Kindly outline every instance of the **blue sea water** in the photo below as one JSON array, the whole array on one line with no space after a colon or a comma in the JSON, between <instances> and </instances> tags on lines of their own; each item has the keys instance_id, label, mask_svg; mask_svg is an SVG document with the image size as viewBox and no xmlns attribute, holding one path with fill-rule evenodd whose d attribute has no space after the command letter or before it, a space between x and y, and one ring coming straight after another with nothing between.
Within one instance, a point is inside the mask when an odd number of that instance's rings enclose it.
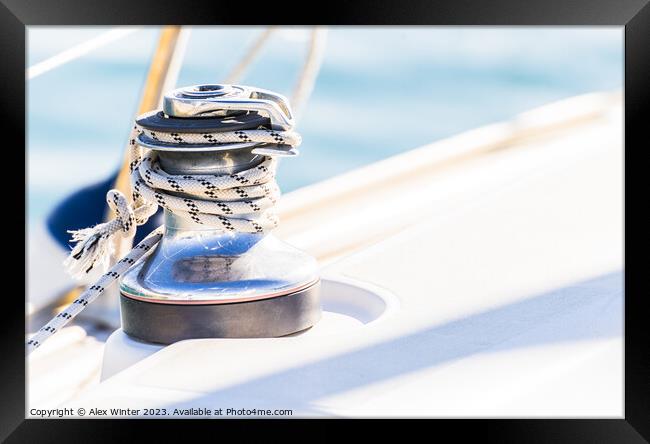
<instances>
[{"instance_id":1,"label":"blue sea water","mask_svg":"<svg viewBox=\"0 0 650 444\"><path fill-rule=\"evenodd\" d=\"M594 91L620 89L623 84L623 28L597 27L564 28L552 27L518 28L444 27L332 27L329 31L325 58L314 91L298 127L303 137L301 156L281 162L279 184L285 192L475 127L510 118L525 110L566 97ZM118 168L160 28L148 27L28 82L28 182L27 207L30 226L41 221L59 200L78 187L102 180ZM258 27L195 27L192 31L178 85L217 82L222 80L264 28ZM275 33L242 82L290 95L304 57L309 35L308 28L288 27ZM29 27L28 32L28 66L108 30L95 27Z\"/></svg>"}]
</instances>

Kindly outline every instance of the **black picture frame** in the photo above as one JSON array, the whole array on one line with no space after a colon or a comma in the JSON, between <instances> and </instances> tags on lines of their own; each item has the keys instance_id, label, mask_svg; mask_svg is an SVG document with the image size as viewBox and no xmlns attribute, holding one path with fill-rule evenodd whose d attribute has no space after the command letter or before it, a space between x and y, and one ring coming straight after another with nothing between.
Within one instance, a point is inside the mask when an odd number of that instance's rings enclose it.
<instances>
[{"instance_id":1,"label":"black picture frame","mask_svg":"<svg viewBox=\"0 0 650 444\"><path fill-rule=\"evenodd\" d=\"M629 443L650 441L650 352L646 303L648 292L644 284L643 259L632 263L633 250L643 248L645 238L641 226L645 219L630 216L637 207L642 211L648 204L642 188L644 175L641 157L648 148L643 136L647 125L642 116L650 115L650 0L502 0L496 1L462 0L391 2L384 0L347 2L331 1L321 4L306 3L300 8L288 2L284 4L246 2L245 6L237 2L151 0L135 2L123 0L96 2L76 0L49 1L41 0L0 0L0 96L2 100L0 111L5 156L14 156L3 171L17 174L13 183L27 183L19 162L25 163L25 128L25 70L26 26L41 25L156 25L175 24L198 25L316 24L331 25L378 25L591 26L625 26L625 260L625 417L620 419L458 420L440 421L428 431L435 437L452 432L455 440L473 436L496 442L586 442ZM169 439L183 439L187 435L174 432L179 425L197 430L221 428L225 422L183 421L171 423L167 421L71 419L67 420L45 420L25 419L25 393L24 300L14 291L5 291L2 323L4 352L1 366L2 406L0 437L8 442L59 442L73 437L75 442L116 441L131 438L134 429L162 433ZM18 208L25 209L25 199L12 189L3 187L3 199L16 210L5 218L13 232L18 224ZM6 247L7 264L18 267L19 247ZM228 420L229 424L249 434L249 422ZM300 434L306 421L291 421L292 435ZM5 273L5 280L14 280L21 272ZM268 426L284 426L284 421L265 421ZM331 427L330 423L316 422L321 426ZM631 196L639 191L640 200ZM631 235L638 229L638 236Z\"/></svg>"}]
</instances>

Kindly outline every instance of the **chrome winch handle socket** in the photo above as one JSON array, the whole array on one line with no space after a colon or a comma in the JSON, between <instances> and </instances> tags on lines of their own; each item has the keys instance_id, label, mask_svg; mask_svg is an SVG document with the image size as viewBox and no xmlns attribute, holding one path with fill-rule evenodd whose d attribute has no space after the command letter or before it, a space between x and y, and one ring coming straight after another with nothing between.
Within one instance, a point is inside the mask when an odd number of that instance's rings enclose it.
<instances>
[{"instance_id":1,"label":"chrome winch handle socket","mask_svg":"<svg viewBox=\"0 0 650 444\"><path fill-rule=\"evenodd\" d=\"M279 130L291 130L294 126L294 119L289 102L286 97L271 91L247 86L222 84L204 84L175 89L165 94L163 101L163 112L169 116L182 118L197 117L226 116L238 111L254 111L269 117L272 129Z\"/></svg>"}]
</instances>

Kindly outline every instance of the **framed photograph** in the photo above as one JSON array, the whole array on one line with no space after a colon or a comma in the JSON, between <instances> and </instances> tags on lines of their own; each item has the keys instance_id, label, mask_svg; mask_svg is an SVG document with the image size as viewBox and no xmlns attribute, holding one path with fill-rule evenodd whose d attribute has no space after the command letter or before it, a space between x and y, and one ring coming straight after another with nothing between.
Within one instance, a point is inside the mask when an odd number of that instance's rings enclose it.
<instances>
[{"instance_id":1,"label":"framed photograph","mask_svg":"<svg viewBox=\"0 0 650 444\"><path fill-rule=\"evenodd\" d=\"M631 226L645 219L625 212L645 207L641 181L645 121L650 102L650 7L647 0L554 2L464 1L364 2L330 4L289 20L287 5L150 2L0 1L3 116L7 161L5 188L5 219L12 229L25 217L24 301L7 291L4 331L2 438L10 442L58 442L63 435L85 441L129 439L134 426L165 434L178 426L209 427L225 422L247 433L249 421L268 419L273 426L303 424L305 419L431 419L457 437L498 442L647 442L650 438L650 360L641 261L626 260L644 237ZM8 243L5 264L15 266L18 248ZM25 183L22 205L13 186Z\"/></svg>"}]
</instances>

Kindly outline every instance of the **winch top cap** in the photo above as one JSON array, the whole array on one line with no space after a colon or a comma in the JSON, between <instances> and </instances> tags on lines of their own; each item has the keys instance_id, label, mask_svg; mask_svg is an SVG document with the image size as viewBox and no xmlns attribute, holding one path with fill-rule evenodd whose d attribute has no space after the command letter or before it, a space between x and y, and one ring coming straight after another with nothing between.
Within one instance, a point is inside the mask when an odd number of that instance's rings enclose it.
<instances>
[{"instance_id":1,"label":"winch top cap","mask_svg":"<svg viewBox=\"0 0 650 444\"><path fill-rule=\"evenodd\" d=\"M286 97L268 90L240 85L216 84L204 84L179 88L166 93L163 100L163 111L167 116L180 118L226 116L235 112L248 111L255 111L270 118L272 129L288 131L294 127L294 120L289 102Z\"/></svg>"}]
</instances>

